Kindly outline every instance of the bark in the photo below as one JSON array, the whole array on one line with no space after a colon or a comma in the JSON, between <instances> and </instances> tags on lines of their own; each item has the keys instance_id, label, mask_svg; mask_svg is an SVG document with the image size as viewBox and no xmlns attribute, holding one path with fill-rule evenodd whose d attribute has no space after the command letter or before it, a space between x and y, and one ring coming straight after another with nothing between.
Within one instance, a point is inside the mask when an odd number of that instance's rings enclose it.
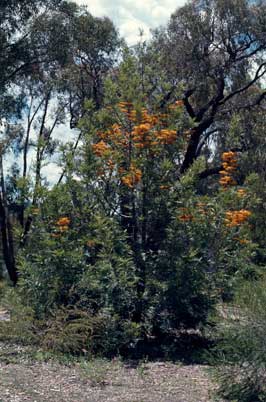
<instances>
[{"instance_id":1,"label":"bark","mask_svg":"<svg viewBox=\"0 0 266 402\"><path fill-rule=\"evenodd\" d=\"M16 285L18 278L18 274L15 261L14 248L12 228L8 211L6 198L5 189L3 170L2 155L0 162L1 174L1 180L0 203L0 226L2 243L3 255L4 261L11 281Z\"/></svg>"},{"instance_id":2,"label":"bark","mask_svg":"<svg viewBox=\"0 0 266 402\"><path fill-rule=\"evenodd\" d=\"M33 95L32 97L28 114L27 119L27 126L25 140L23 151L23 179L26 179L28 166L28 157L29 143L31 128L34 120L44 101L44 99L42 99L36 108L32 115L31 114L32 107L33 103ZM24 227L25 202L26 195L23 191L21 203L21 207L19 219L21 226Z\"/></svg>"}]
</instances>

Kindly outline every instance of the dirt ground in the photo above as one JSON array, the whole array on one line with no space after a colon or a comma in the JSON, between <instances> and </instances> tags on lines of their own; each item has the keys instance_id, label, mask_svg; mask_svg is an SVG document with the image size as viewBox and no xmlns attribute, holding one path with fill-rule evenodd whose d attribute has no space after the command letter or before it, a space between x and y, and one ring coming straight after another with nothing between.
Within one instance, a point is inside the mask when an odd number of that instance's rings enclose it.
<instances>
[{"instance_id":1,"label":"dirt ground","mask_svg":"<svg viewBox=\"0 0 266 402\"><path fill-rule=\"evenodd\" d=\"M214 396L213 391L215 387L211 380L208 367L200 365L184 365L167 362L141 362L137 365L130 362L126 363L119 360L103 360L83 361L73 364L61 364L53 360L45 361L38 357L38 353L31 357L25 348L0 343L0 402L22 402L26 401L37 402L206 402L217 401Z\"/></svg>"}]
</instances>

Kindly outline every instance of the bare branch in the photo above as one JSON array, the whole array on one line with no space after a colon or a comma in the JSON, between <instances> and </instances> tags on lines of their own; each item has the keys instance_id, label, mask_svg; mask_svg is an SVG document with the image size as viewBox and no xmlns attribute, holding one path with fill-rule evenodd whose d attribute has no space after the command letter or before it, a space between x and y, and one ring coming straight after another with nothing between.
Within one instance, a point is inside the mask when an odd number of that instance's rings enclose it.
<instances>
[{"instance_id":1,"label":"bare branch","mask_svg":"<svg viewBox=\"0 0 266 402\"><path fill-rule=\"evenodd\" d=\"M260 71L266 66L266 62L265 62L261 64L257 70L256 73L254 77L249 83L242 87L237 90L236 90L225 97L219 102L219 105L221 105L225 103L230 99L236 95L241 93L247 90L248 89L261 78L263 77L266 72L266 67L261 74Z\"/></svg>"}]
</instances>

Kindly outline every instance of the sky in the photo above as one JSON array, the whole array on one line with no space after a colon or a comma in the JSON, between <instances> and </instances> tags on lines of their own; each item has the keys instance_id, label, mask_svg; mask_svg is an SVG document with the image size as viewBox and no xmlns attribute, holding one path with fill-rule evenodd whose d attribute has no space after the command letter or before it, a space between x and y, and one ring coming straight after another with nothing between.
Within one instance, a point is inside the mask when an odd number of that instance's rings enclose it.
<instances>
[{"instance_id":1,"label":"sky","mask_svg":"<svg viewBox=\"0 0 266 402\"><path fill-rule=\"evenodd\" d=\"M150 30L168 22L170 16L176 9L184 4L186 0L74 0L79 4L87 5L89 12L94 16L102 17L103 16L108 16L114 23L119 30L121 36L125 38L130 46L138 42L139 34L139 29L143 30L145 39L149 37Z\"/></svg>"}]
</instances>

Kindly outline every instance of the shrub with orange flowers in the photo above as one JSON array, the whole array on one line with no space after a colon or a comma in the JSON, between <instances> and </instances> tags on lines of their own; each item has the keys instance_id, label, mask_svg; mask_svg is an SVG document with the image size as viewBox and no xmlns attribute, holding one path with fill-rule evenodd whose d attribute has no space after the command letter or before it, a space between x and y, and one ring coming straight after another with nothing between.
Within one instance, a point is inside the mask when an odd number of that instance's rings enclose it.
<instances>
[{"instance_id":1,"label":"shrub with orange flowers","mask_svg":"<svg viewBox=\"0 0 266 402\"><path fill-rule=\"evenodd\" d=\"M129 349L135 353L135 345L145 346L147 341L161 345L164 340L186 329L198 328L206 323L215 303L223 297L230 296L237 276L249 265L253 244L249 242L251 210L251 191L236 186L236 177L243 178L238 153L230 151L222 154L219 192L216 178L208 177L207 185L199 176L212 162L205 149L189 168L183 173L182 166L189 148L187 143L197 135L198 122L190 118L184 109L177 88L163 106L161 89L155 94L143 94L142 82L138 86L139 68L134 76L127 72L119 82L119 68L111 73L113 81L105 84L110 93L104 98L100 111L91 103L80 124L81 133L77 147L67 146L62 159L65 170L64 181L43 193L44 201L29 234L29 245L21 259L21 282L19 287L26 296L28 304L33 305L37 317L45 317L58 308L76 307L90 315L92 326L88 331L91 336L88 346L91 352L111 356ZM197 112L197 97L192 95L189 100ZM203 133L199 145L205 147Z\"/></svg>"},{"instance_id":2,"label":"shrub with orange flowers","mask_svg":"<svg viewBox=\"0 0 266 402\"><path fill-rule=\"evenodd\" d=\"M233 176L237 168L237 153L232 151L228 151L230 152L224 152L222 155L222 165L223 169L219 172L221 176L219 182L224 189L226 189L230 186L236 185L236 181L234 180Z\"/></svg>"}]
</instances>

